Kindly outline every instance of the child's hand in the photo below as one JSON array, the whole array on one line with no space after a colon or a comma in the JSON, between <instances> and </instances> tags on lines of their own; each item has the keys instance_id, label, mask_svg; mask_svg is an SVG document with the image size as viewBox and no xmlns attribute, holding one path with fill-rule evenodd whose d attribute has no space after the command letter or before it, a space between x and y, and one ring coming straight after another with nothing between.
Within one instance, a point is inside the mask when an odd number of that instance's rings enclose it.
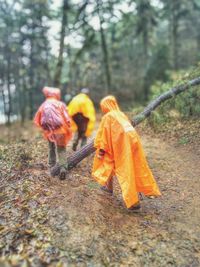
<instances>
[{"instance_id":1,"label":"child's hand","mask_svg":"<svg viewBox=\"0 0 200 267\"><path fill-rule=\"evenodd\" d=\"M103 159L105 152L103 149L100 149L97 155L97 158L101 160Z\"/></svg>"}]
</instances>

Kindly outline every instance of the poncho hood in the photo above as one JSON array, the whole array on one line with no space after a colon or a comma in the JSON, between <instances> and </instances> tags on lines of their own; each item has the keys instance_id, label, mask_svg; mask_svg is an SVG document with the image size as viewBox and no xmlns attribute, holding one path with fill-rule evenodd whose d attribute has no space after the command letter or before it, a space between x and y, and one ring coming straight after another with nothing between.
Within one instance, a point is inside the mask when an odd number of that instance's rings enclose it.
<instances>
[{"instance_id":1,"label":"poncho hood","mask_svg":"<svg viewBox=\"0 0 200 267\"><path fill-rule=\"evenodd\" d=\"M62 99L61 98L61 92L59 88L48 87L44 87L42 91L45 97L48 98L54 98L58 100Z\"/></svg>"},{"instance_id":2,"label":"poncho hood","mask_svg":"<svg viewBox=\"0 0 200 267\"><path fill-rule=\"evenodd\" d=\"M114 96L110 95L106 97L101 100L100 105L101 109L103 113L107 113L111 111L115 110L119 111L120 110L116 99Z\"/></svg>"}]
</instances>

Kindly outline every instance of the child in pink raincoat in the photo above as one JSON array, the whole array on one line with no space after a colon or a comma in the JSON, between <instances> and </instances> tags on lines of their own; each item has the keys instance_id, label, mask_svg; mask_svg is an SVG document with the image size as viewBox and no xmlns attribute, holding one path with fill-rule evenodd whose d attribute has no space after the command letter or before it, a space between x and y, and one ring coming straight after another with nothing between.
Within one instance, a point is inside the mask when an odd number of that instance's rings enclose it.
<instances>
[{"instance_id":1,"label":"child in pink raincoat","mask_svg":"<svg viewBox=\"0 0 200 267\"><path fill-rule=\"evenodd\" d=\"M72 135L70 124L70 118L67 111L66 106L63 102L60 101L61 95L60 89L48 87L44 87L42 91L46 99L39 108L35 116L34 121L35 124L42 129L44 138L48 141L49 148L48 159L48 163L51 168L57 164L62 165L60 172L60 178L64 179L66 175L67 166L66 159L66 146L71 139Z\"/></svg>"}]
</instances>

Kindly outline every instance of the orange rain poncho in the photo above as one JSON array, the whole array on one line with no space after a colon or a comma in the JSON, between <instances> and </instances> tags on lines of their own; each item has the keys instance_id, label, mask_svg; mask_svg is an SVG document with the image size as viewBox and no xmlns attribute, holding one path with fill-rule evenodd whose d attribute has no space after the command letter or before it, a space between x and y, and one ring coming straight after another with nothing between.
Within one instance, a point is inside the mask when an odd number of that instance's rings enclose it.
<instances>
[{"instance_id":1,"label":"orange rain poncho","mask_svg":"<svg viewBox=\"0 0 200 267\"><path fill-rule=\"evenodd\" d=\"M34 123L43 130L44 137L48 140L55 143L59 146L66 146L72 136L72 133L70 127L70 118L67 112L67 111L66 107L64 103L60 101L61 96L59 88L43 87L43 92L46 98L46 100L39 108L39 109L36 114L34 119Z\"/></svg>"},{"instance_id":2,"label":"orange rain poncho","mask_svg":"<svg viewBox=\"0 0 200 267\"><path fill-rule=\"evenodd\" d=\"M93 165L92 176L103 186L105 186L111 176L116 174L121 188L124 201L127 207L128 208L135 204L139 201L138 196L138 192L144 193L147 196L157 196L161 195L158 187L146 160L139 136L129 121L125 114L121 112L115 98L112 96L107 96L101 101L100 105L103 112L107 114L102 119L96 136L94 145L97 149ZM98 157L100 148L106 152L102 158Z\"/></svg>"},{"instance_id":3,"label":"orange rain poncho","mask_svg":"<svg viewBox=\"0 0 200 267\"><path fill-rule=\"evenodd\" d=\"M72 99L68 106L68 110L69 114L71 117L78 113L82 113L83 116L89 119L89 121L87 125L87 129L85 134L88 138L90 136L94 128L95 121L96 119L95 115L95 111L94 106L90 98L86 94L82 93L80 93ZM74 132L77 131L77 127L76 123L72 120L72 129Z\"/></svg>"}]
</instances>

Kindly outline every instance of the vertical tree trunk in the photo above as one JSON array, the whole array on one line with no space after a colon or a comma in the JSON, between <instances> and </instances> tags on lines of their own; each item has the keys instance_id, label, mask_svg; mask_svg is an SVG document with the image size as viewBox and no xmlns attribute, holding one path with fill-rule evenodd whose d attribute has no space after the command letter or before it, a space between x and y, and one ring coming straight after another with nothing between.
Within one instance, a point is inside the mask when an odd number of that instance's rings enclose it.
<instances>
[{"instance_id":1,"label":"vertical tree trunk","mask_svg":"<svg viewBox=\"0 0 200 267\"><path fill-rule=\"evenodd\" d=\"M64 42L65 37L66 33L67 23L67 12L69 8L68 1L69 0L63 0L62 17L61 34L60 39L60 43L58 59L57 63L56 68L54 79L54 86L59 87L60 87L61 76L62 72L63 62Z\"/></svg>"},{"instance_id":2,"label":"vertical tree trunk","mask_svg":"<svg viewBox=\"0 0 200 267\"><path fill-rule=\"evenodd\" d=\"M200 30L197 34L196 43L197 41L197 50L199 54L198 58L200 58Z\"/></svg>"},{"instance_id":3,"label":"vertical tree trunk","mask_svg":"<svg viewBox=\"0 0 200 267\"><path fill-rule=\"evenodd\" d=\"M173 50L173 62L174 70L178 70L178 35L177 37L178 30L178 26L176 21L174 21L173 24L172 36L172 40L173 46L172 44Z\"/></svg>"},{"instance_id":4,"label":"vertical tree trunk","mask_svg":"<svg viewBox=\"0 0 200 267\"><path fill-rule=\"evenodd\" d=\"M20 98L20 102L19 100L20 104L20 112L21 124L23 127L26 118L25 114L26 114L25 110L26 110L25 102L26 102L25 92L24 87L22 90L20 87L19 91L21 92L19 92Z\"/></svg>"},{"instance_id":5,"label":"vertical tree trunk","mask_svg":"<svg viewBox=\"0 0 200 267\"><path fill-rule=\"evenodd\" d=\"M15 91L17 102L17 111L14 112L18 114L19 114L21 119L21 101L20 86L21 88L20 83L20 76L19 71L21 68L21 66L19 62L19 58L18 61L18 69L17 67L14 73L14 81L16 88L16 93Z\"/></svg>"},{"instance_id":6,"label":"vertical tree trunk","mask_svg":"<svg viewBox=\"0 0 200 267\"><path fill-rule=\"evenodd\" d=\"M46 49L45 50L45 57L44 64L46 75L47 85L51 85L52 83L51 75L50 72L49 63L50 51L49 53L50 48L48 40L48 38L47 34L48 34L42 27L42 33L41 31L43 41ZM42 16L40 16L40 23L41 27L43 23L42 20Z\"/></svg>"},{"instance_id":7,"label":"vertical tree trunk","mask_svg":"<svg viewBox=\"0 0 200 267\"><path fill-rule=\"evenodd\" d=\"M138 23L137 28L138 34L141 34L142 42L142 51L143 53L142 58L143 70L144 68L143 77L143 90L142 99L147 102L149 95L150 84L147 77L147 68L149 60L149 34L152 27L152 23L153 17L151 9L152 9L151 4L149 0L139 0L141 1L136 1L137 5L138 19Z\"/></svg>"},{"instance_id":8,"label":"vertical tree trunk","mask_svg":"<svg viewBox=\"0 0 200 267\"><path fill-rule=\"evenodd\" d=\"M22 60L23 56L23 49L22 49L24 42L23 35L21 31L21 28L19 28L19 33L21 37L20 42L20 48L19 53L20 57L18 59L18 63L19 67L17 71L17 80L18 80L17 84L18 88L17 87L19 100L19 108L21 124L23 127L26 117L27 100L26 97L27 88L26 84L25 75L20 75L20 70L25 70L25 67Z\"/></svg>"},{"instance_id":9,"label":"vertical tree trunk","mask_svg":"<svg viewBox=\"0 0 200 267\"><path fill-rule=\"evenodd\" d=\"M23 75L20 80L20 86L19 90L20 100L20 109L21 125L23 126L26 119L27 100L27 88L26 83L25 76ZM23 68L23 65L22 66Z\"/></svg>"},{"instance_id":10,"label":"vertical tree trunk","mask_svg":"<svg viewBox=\"0 0 200 267\"><path fill-rule=\"evenodd\" d=\"M10 59L11 61L10 56L10 49L8 49L7 64L7 75L6 73L7 79L7 85L8 99L6 113L7 117L7 121L6 123L9 127L11 122L12 105L11 89L10 87L11 83L10 76L10 70L11 64Z\"/></svg>"},{"instance_id":11,"label":"vertical tree trunk","mask_svg":"<svg viewBox=\"0 0 200 267\"><path fill-rule=\"evenodd\" d=\"M176 2L175 4L172 0L171 5L171 34L172 46L172 50L173 66L174 70L177 70L178 68L178 19L175 13L176 11Z\"/></svg>"},{"instance_id":12,"label":"vertical tree trunk","mask_svg":"<svg viewBox=\"0 0 200 267\"><path fill-rule=\"evenodd\" d=\"M29 98L29 119L32 120L33 118L34 113L33 108L33 94L34 78L34 54L33 56L34 50L34 45L33 38L31 38L31 45L30 58L30 62L29 79L30 82L28 94Z\"/></svg>"},{"instance_id":13,"label":"vertical tree trunk","mask_svg":"<svg viewBox=\"0 0 200 267\"><path fill-rule=\"evenodd\" d=\"M51 74L50 76L49 61L49 51L48 46L47 39L48 38L44 37L45 47L46 45L45 58L45 65L46 73L47 77L48 85L52 83Z\"/></svg>"},{"instance_id":14,"label":"vertical tree trunk","mask_svg":"<svg viewBox=\"0 0 200 267\"><path fill-rule=\"evenodd\" d=\"M20 111L21 121L21 125L24 125L24 123L26 119L26 111L27 105L26 107L27 94L26 96L27 88L25 78L23 75L22 80L22 81L20 89L20 96L21 94L20 103Z\"/></svg>"},{"instance_id":15,"label":"vertical tree trunk","mask_svg":"<svg viewBox=\"0 0 200 267\"><path fill-rule=\"evenodd\" d=\"M100 31L101 41L101 45L103 56L105 69L106 85L106 89L105 94L107 95L111 87L111 75L109 65L109 58L108 51L105 34L103 27L104 20L103 17L101 10L102 5L102 1L101 0L97 0L97 9L100 25Z\"/></svg>"},{"instance_id":16,"label":"vertical tree trunk","mask_svg":"<svg viewBox=\"0 0 200 267\"><path fill-rule=\"evenodd\" d=\"M148 55L149 51L148 53L149 47L149 38L148 31L147 26L148 28L147 22L144 26L143 35L143 51L144 55L143 53L144 58L144 62L147 63L148 57Z\"/></svg>"},{"instance_id":17,"label":"vertical tree trunk","mask_svg":"<svg viewBox=\"0 0 200 267\"><path fill-rule=\"evenodd\" d=\"M71 88L73 88L73 76L72 67L71 52L71 48L69 44L67 47L67 52L69 63L69 67L68 72L69 82L67 88L67 92L68 94L71 93Z\"/></svg>"},{"instance_id":18,"label":"vertical tree trunk","mask_svg":"<svg viewBox=\"0 0 200 267\"><path fill-rule=\"evenodd\" d=\"M144 27L143 34L142 39L143 37L143 58L144 66L145 70L147 68L148 60L148 56L149 40L148 31L147 26L148 28L147 21ZM146 72L145 74L143 86L144 96L144 100L147 101L149 97L150 84L149 83L147 80L146 76Z\"/></svg>"},{"instance_id":19,"label":"vertical tree trunk","mask_svg":"<svg viewBox=\"0 0 200 267\"><path fill-rule=\"evenodd\" d=\"M6 119L6 101L5 94L3 86L4 82L2 85L2 89L1 90L3 103L4 115Z\"/></svg>"}]
</instances>

